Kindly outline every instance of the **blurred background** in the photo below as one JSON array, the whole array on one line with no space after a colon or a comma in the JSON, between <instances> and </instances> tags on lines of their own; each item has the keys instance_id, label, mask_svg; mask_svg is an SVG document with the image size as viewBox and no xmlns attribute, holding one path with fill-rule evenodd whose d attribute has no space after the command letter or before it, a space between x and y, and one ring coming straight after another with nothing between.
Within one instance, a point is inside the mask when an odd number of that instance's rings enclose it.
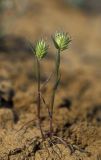
<instances>
[{"instance_id":1,"label":"blurred background","mask_svg":"<svg viewBox=\"0 0 101 160\"><path fill-rule=\"evenodd\" d=\"M98 73L100 68L101 55L100 50L101 52L101 36L100 32L101 26L101 0L90 0L92 1L84 0L53 0L49 1L43 0L44 1L38 0L0 0L0 52L4 51L9 52L13 51L14 52L19 51L19 52L23 50L27 52L27 47L25 41L27 40L34 41L40 37L44 36L46 39L53 33L57 30L63 30L67 32L71 35L72 39L72 45L69 50L68 59L70 58L69 64L73 68L78 67L79 63L82 63L82 67L86 67L92 65L93 68L96 68L95 65L98 66L97 71Z\"/></svg>"},{"instance_id":2,"label":"blurred background","mask_svg":"<svg viewBox=\"0 0 101 160\"><path fill-rule=\"evenodd\" d=\"M50 43L49 54L47 62L43 64L43 69L45 65L48 66L44 74L43 79L47 76L47 74L52 68L54 60L54 55L55 50L52 43L50 39L51 34L54 34L55 30L68 32L72 39L72 42L68 50L62 56L62 70L66 73L63 77L67 76L68 78L69 74L77 75L81 75L81 73L88 79L88 77L96 83L96 87L100 88L101 72L101 33L100 35L101 29L101 0L90 0L92 1L84 0L42 0L44 1L38 0L0 0L0 65L0 80L8 80L14 83L14 86L19 86L19 83L25 83L25 87L27 85L21 75L26 77L26 74L30 74L33 75L34 66L33 65L33 61L34 57L29 46L28 40L34 44L36 40L43 36L46 39L47 43ZM21 74L17 72L17 68L20 68ZM23 81L17 80L18 76ZM15 82L13 76L16 75ZM15 64L15 69L13 68ZM26 68L26 71L23 69ZM22 60L27 59L24 61Z\"/></svg>"},{"instance_id":3,"label":"blurred background","mask_svg":"<svg viewBox=\"0 0 101 160\"><path fill-rule=\"evenodd\" d=\"M100 35L101 29L101 0L90 0L92 1L84 0L42 0L44 1L38 0L0 0L0 65L0 77L1 81L4 80L8 80L14 83L14 87L16 82L17 86L21 83L27 86L27 81L25 84L26 74L31 75L29 79L30 79L34 72L35 68L33 64L33 58L34 60L33 54L29 46L29 40L34 46L35 41L41 37L44 37L46 41L50 44L49 52L48 61L43 63L43 70L44 66L48 66L44 73L43 79L48 76L48 71L51 71L53 66L55 51L54 47L51 41L51 34L54 34L55 31L62 31L68 32L71 37L72 42L68 50L63 53L62 58L62 63L61 67L64 72L63 75L64 78L69 77L69 73L75 76L83 74L84 78L85 76L88 81L90 76L91 81L95 81L96 85L100 90L101 70L101 33ZM20 69L21 73L16 71ZM16 79L19 77L21 81ZM67 84L67 79L65 79L66 82ZM14 75L15 77L15 82L14 79Z\"/></svg>"},{"instance_id":4,"label":"blurred background","mask_svg":"<svg viewBox=\"0 0 101 160\"><path fill-rule=\"evenodd\" d=\"M29 46L29 41L34 45L36 40L43 36L49 45L49 53L46 59L43 60L41 64L41 81L44 82L50 74L54 66L54 57L56 51L50 37L56 31L63 31L68 33L71 37L72 41L68 49L61 54L61 83L58 89L56 97L54 113L54 125L57 132L58 133L64 134L67 138L70 132L70 139L72 139L73 143L81 144L82 148L88 147L92 153L92 160L95 154L101 153L101 126L101 102L101 0L0 0L0 129L7 129L7 135L15 136L15 132L8 132L14 125L18 129L31 119L36 120L36 84L34 56ZM45 88L43 92L47 102L49 103L51 91L53 83L53 78ZM44 105L42 109L42 124L46 131L49 126L49 118L46 118L46 109ZM8 144L8 150L10 146L9 143L11 140L4 143L4 154L7 150L6 144ZM33 131L27 137L33 137L33 133L37 134ZM3 142L6 136L1 134L2 140ZM3 150L1 145L0 157ZM15 139L11 142L14 143Z\"/></svg>"}]
</instances>

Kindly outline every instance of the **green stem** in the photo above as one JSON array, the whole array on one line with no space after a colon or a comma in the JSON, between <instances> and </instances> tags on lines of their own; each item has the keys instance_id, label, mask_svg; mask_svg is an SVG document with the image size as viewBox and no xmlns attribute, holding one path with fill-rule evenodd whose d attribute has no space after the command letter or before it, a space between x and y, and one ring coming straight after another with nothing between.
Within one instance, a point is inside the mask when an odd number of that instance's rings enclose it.
<instances>
[{"instance_id":1,"label":"green stem","mask_svg":"<svg viewBox=\"0 0 101 160\"><path fill-rule=\"evenodd\" d=\"M55 82L53 88L53 90L51 98L50 111L50 133L52 137L53 134L53 111L55 98L56 92L59 82L60 76L59 78L60 74L59 70L60 68L60 50L58 50L56 60L56 64L55 68L56 66L55 71Z\"/></svg>"},{"instance_id":2,"label":"green stem","mask_svg":"<svg viewBox=\"0 0 101 160\"><path fill-rule=\"evenodd\" d=\"M38 123L40 130L43 141L44 139L44 135L41 125L41 119L40 115L41 107L41 95L40 91L41 93L40 88L40 62L36 57L37 61L37 78L38 82L37 91L37 111Z\"/></svg>"}]
</instances>

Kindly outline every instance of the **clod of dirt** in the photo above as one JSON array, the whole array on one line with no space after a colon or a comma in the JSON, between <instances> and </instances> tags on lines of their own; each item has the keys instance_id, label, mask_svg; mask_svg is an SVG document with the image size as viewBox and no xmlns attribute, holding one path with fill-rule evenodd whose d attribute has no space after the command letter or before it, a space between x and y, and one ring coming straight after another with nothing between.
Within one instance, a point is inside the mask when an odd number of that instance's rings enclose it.
<instances>
[{"instance_id":1,"label":"clod of dirt","mask_svg":"<svg viewBox=\"0 0 101 160\"><path fill-rule=\"evenodd\" d=\"M70 99L65 98L62 100L62 104L61 102L58 107L61 108L65 108L70 109L72 104L72 103Z\"/></svg>"},{"instance_id":2,"label":"clod of dirt","mask_svg":"<svg viewBox=\"0 0 101 160\"><path fill-rule=\"evenodd\" d=\"M13 112L9 109L2 109L4 108L0 109L0 128L5 129L9 128L9 129L13 127L14 123L14 117Z\"/></svg>"},{"instance_id":3,"label":"clod of dirt","mask_svg":"<svg viewBox=\"0 0 101 160\"><path fill-rule=\"evenodd\" d=\"M0 109L3 108L7 109L7 108L12 110L12 111L14 122L17 122L18 120L18 116L15 110L14 105L13 98L15 94L14 89L12 87L11 83L7 81L2 81L0 84Z\"/></svg>"},{"instance_id":4,"label":"clod of dirt","mask_svg":"<svg viewBox=\"0 0 101 160\"><path fill-rule=\"evenodd\" d=\"M92 110L88 111L87 118L89 121L96 120L96 121L100 126L101 124L101 105L100 104L95 106L94 106Z\"/></svg>"},{"instance_id":5,"label":"clod of dirt","mask_svg":"<svg viewBox=\"0 0 101 160\"><path fill-rule=\"evenodd\" d=\"M8 102L13 99L13 98L15 94L14 89L13 91L12 85L9 81L3 80L5 81L1 81L0 84L0 98L4 100L5 102L8 101ZM1 105L2 105L2 104L1 103Z\"/></svg>"}]
</instances>

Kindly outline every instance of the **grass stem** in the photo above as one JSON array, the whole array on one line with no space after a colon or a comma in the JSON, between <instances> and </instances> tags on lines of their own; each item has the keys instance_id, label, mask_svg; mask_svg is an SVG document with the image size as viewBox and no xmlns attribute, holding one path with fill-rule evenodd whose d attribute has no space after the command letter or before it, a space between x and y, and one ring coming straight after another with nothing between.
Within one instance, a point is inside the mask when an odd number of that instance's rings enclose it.
<instances>
[{"instance_id":1,"label":"grass stem","mask_svg":"<svg viewBox=\"0 0 101 160\"><path fill-rule=\"evenodd\" d=\"M60 79L60 69L59 71L60 67L60 50L58 50L56 58L55 74L55 82L53 88L51 99L50 106L50 133L52 137L53 134L53 114L54 104L56 92Z\"/></svg>"},{"instance_id":2,"label":"grass stem","mask_svg":"<svg viewBox=\"0 0 101 160\"><path fill-rule=\"evenodd\" d=\"M40 59L39 61L37 57L36 59L37 63L37 85L38 83L37 88L37 111L38 123L41 134L43 141L44 139L44 135L41 125L41 118L40 114L41 108L41 97L40 84Z\"/></svg>"}]
</instances>

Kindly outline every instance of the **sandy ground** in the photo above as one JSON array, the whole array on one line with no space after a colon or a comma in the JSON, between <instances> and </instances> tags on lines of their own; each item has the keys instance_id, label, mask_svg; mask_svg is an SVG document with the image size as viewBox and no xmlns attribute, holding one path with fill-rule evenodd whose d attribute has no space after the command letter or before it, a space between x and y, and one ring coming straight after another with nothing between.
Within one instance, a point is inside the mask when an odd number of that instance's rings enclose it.
<instances>
[{"instance_id":1,"label":"sandy ground","mask_svg":"<svg viewBox=\"0 0 101 160\"><path fill-rule=\"evenodd\" d=\"M20 15L14 16L11 21L8 15L8 22L7 19L8 12L4 14L5 29L5 33L10 34L5 39L1 46L3 46L0 51L0 94L1 98L0 111L0 160L60 160L100 160L101 146L101 52L101 37L100 33L101 23L101 15L87 15L86 13L72 9L61 4L56 1L34 1L34 4L30 6L26 14ZM52 145L48 137L45 143L47 147L40 141L40 132L37 124L36 113L37 106L36 105L36 92L37 82L35 76L35 69L34 56L28 49L25 43L25 39L35 41L40 35L46 38L51 35L54 31L61 28L66 31L68 31L72 38L72 43L68 51L65 51L61 56L61 71L62 75L61 79L61 83L58 89L55 102L54 113L54 129L56 136L62 137L67 142L67 147L54 137L54 144ZM49 57L42 61L41 68L42 84L47 78L47 77L51 72L54 67L54 62L55 50L51 42ZM49 128L49 120L46 107L42 103L42 126L45 132L47 132ZM49 103L53 81L53 78L43 91L43 94L46 99L46 102ZM10 15L15 11L13 11L8 13ZM23 37L18 39L15 37ZM47 40L49 44L51 40Z\"/></svg>"}]
</instances>

